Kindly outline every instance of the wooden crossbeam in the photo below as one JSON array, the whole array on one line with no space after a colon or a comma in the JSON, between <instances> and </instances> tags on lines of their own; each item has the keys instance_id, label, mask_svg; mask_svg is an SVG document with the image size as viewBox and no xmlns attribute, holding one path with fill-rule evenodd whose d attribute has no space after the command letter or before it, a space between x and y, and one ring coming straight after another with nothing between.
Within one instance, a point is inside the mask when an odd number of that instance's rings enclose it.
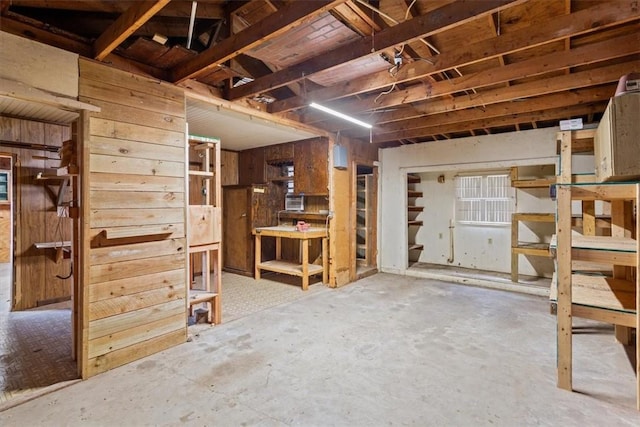
<instances>
[{"instance_id":1,"label":"wooden crossbeam","mask_svg":"<svg viewBox=\"0 0 640 427\"><path fill-rule=\"evenodd\" d=\"M379 143L409 138L423 138L435 135L442 134L465 131L469 129L485 129L488 133L488 128L496 127L511 126L522 123L563 119L592 113L601 112L606 108L606 101L593 104L572 106L526 113L497 117L486 119L480 119L427 128L414 129L403 134L400 132L394 135L398 137L390 139L390 135L378 137L374 135L372 143Z\"/></svg>"},{"instance_id":2,"label":"wooden crossbeam","mask_svg":"<svg viewBox=\"0 0 640 427\"><path fill-rule=\"evenodd\" d=\"M424 61L414 62L401 67L397 74L392 78L386 70L368 75L329 87L310 92L305 97L294 97L274 102L269 108L270 112L275 113L288 111L308 105L308 100L312 99L317 102L345 97L387 87L394 82L401 83L417 79L458 66L467 65L502 55L509 54L525 49L569 37L588 33L618 24L625 23L638 18L638 10L623 2L604 2L597 5L570 15L565 15L548 20L542 25L538 23L534 26L525 27L496 37L474 43L468 46L442 53L428 59L434 64Z\"/></svg>"},{"instance_id":3,"label":"wooden crossbeam","mask_svg":"<svg viewBox=\"0 0 640 427\"><path fill-rule=\"evenodd\" d=\"M140 2L135 0L101 1L55 0L53 3L52 0L10 0L12 5L18 7L41 8L49 8L53 7L62 10L109 13L118 14L125 13L129 8ZM191 9L191 1L173 1L157 13L158 16L189 18ZM223 4L199 1L198 6L198 18L215 19L225 19L225 14Z\"/></svg>"},{"instance_id":4,"label":"wooden crossbeam","mask_svg":"<svg viewBox=\"0 0 640 427\"><path fill-rule=\"evenodd\" d=\"M447 99L426 101L416 105L392 111L376 114L374 122L378 125L395 121L403 121L428 115L441 114L476 107L485 108L489 105L535 96L568 91L589 86L615 82L623 75L636 68L640 65L640 61L633 61L625 63L613 65L567 75L562 75L542 80L538 80L507 87L502 87L489 91L482 92L475 96L466 96L458 97L452 101ZM330 126L322 126L325 130L333 132L338 127L346 128L341 122Z\"/></svg>"},{"instance_id":5,"label":"wooden crossbeam","mask_svg":"<svg viewBox=\"0 0 640 427\"><path fill-rule=\"evenodd\" d=\"M140 2L131 7L107 28L98 38L94 44L94 58L98 60L102 60L132 34L167 4L171 0L151 0Z\"/></svg>"},{"instance_id":6,"label":"wooden crossbeam","mask_svg":"<svg viewBox=\"0 0 640 427\"><path fill-rule=\"evenodd\" d=\"M179 64L171 70L172 82L180 82L196 76L217 66L255 47L279 36L289 30L307 22L322 13L347 0L321 0L310 2L292 2L278 11L266 17L258 23L218 43L191 59Z\"/></svg>"},{"instance_id":7,"label":"wooden crossbeam","mask_svg":"<svg viewBox=\"0 0 640 427\"><path fill-rule=\"evenodd\" d=\"M551 109L603 101L607 101L615 90L616 85L610 85L603 87L597 87L559 93L528 99L521 102L507 102L487 106L482 109L469 109L391 123L377 127L373 138L374 142L380 142L419 136L425 129L482 119L488 119L503 116L535 112L546 108Z\"/></svg>"},{"instance_id":8,"label":"wooden crossbeam","mask_svg":"<svg viewBox=\"0 0 640 427\"><path fill-rule=\"evenodd\" d=\"M382 97L377 94L336 104L333 108L345 113L351 113L386 108L434 98L444 95L487 86L542 74L549 72L625 56L640 52L640 34L632 34L576 48L568 52L560 51L503 66L490 72L482 71L465 76L433 83L429 85L415 85L401 91L396 91ZM326 115L318 114L308 114L305 118L306 124L326 120Z\"/></svg>"},{"instance_id":9,"label":"wooden crossbeam","mask_svg":"<svg viewBox=\"0 0 640 427\"><path fill-rule=\"evenodd\" d=\"M229 99L233 100L253 95L271 89L283 86L336 66L370 55L378 54L384 50L464 24L506 7L523 2L523 0L487 0L479 2L455 2L444 6L425 15L414 18L395 26L383 30L374 36L365 37L295 65L230 90Z\"/></svg>"}]
</instances>

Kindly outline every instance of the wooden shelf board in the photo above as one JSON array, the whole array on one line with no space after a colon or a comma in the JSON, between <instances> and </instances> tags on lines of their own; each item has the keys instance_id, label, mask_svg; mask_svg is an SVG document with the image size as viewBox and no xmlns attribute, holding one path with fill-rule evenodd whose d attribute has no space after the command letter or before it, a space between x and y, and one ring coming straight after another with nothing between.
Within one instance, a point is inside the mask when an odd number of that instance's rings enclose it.
<instances>
[{"instance_id":1,"label":"wooden shelf board","mask_svg":"<svg viewBox=\"0 0 640 427\"><path fill-rule=\"evenodd\" d=\"M272 260L259 263L257 266L259 269L271 271L286 274L302 277L303 276L302 269L302 265L296 263L280 260ZM320 265L308 264L308 274L311 275L319 274L323 273L323 267Z\"/></svg>"},{"instance_id":2,"label":"wooden shelf board","mask_svg":"<svg viewBox=\"0 0 640 427\"><path fill-rule=\"evenodd\" d=\"M423 192L418 191L414 191L410 190L408 192L408 197L411 198L423 197Z\"/></svg>"},{"instance_id":3,"label":"wooden shelf board","mask_svg":"<svg viewBox=\"0 0 640 427\"><path fill-rule=\"evenodd\" d=\"M188 301L190 305L211 301L219 296L219 293L197 290L189 290L189 297Z\"/></svg>"},{"instance_id":4,"label":"wooden shelf board","mask_svg":"<svg viewBox=\"0 0 640 427\"><path fill-rule=\"evenodd\" d=\"M104 236L108 239L135 237L169 234L176 232L176 227L171 224L159 224L157 225L148 225L124 227L117 227L107 228L103 230Z\"/></svg>"},{"instance_id":5,"label":"wooden shelf board","mask_svg":"<svg viewBox=\"0 0 640 427\"><path fill-rule=\"evenodd\" d=\"M423 250L424 246L420 244L409 244L408 249L409 250Z\"/></svg>"},{"instance_id":6,"label":"wooden shelf board","mask_svg":"<svg viewBox=\"0 0 640 427\"><path fill-rule=\"evenodd\" d=\"M189 170L188 173L190 176L194 176L209 177L209 178L214 177L214 173L212 172L203 171Z\"/></svg>"},{"instance_id":7,"label":"wooden shelf board","mask_svg":"<svg viewBox=\"0 0 640 427\"><path fill-rule=\"evenodd\" d=\"M519 221L538 222L542 222L555 223L555 213L514 213L512 216L512 221Z\"/></svg>"},{"instance_id":8,"label":"wooden shelf board","mask_svg":"<svg viewBox=\"0 0 640 427\"><path fill-rule=\"evenodd\" d=\"M581 236L577 235L572 237L572 248L577 249L584 249L608 251L636 253L638 242L634 239L623 237L599 236Z\"/></svg>"},{"instance_id":9,"label":"wooden shelf board","mask_svg":"<svg viewBox=\"0 0 640 427\"><path fill-rule=\"evenodd\" d=\"M34 247L38 249L46 249L51 248L56 249L60 247L61 247L66 250L71 248L71 241L63 241L61 242L40 242L34 243Z\"/></svg>"},{"instance_id":10,"label":"wooden shelf board","mask_svg":"<svg viewBox=\"0 0 640 427\"><path fill-rule=\"evenodd\" d=\"M407 177L407 182L410 183L419 183L421 182L421 178L419 176L411 174L408 174Z\"/></svg>"},{"instance_id":11,"label":"wooden shelf board","mask_svg":"<svg viewBox=\"0 0 640 427\"><path fill-rule=\"evenodd\" d=\"M408 223L409 226L421 226L423 225L423 221L417 220L409 220Z\"/></svg>"},{"instance_id":12,"label":"wooden shelf board","mask_svg":"<svg viewBox=\"0 0 640 427\"><path fill-rule=\"evenodd\" d=\"M556 178L554 177L552 178L545 178L525 179L521 179L515 180L511 182L512 187L519 188L544 188L556 183Z\"/></svg>"},{"instance_id":13,"label":"wooden shelf board","mask_svg":"<svg viewBox=\"0 0 640 427\"><path fill-rule=\"evenodd\" d=\"M572 303L595 308L636 314L635 285L633 282L600 275L594 275L572 274ZM550 300L557 300L557 282L553 280L550 290Z\"/></svg>"},{"instance_id":14,"label":"wooden shelf board","mask_svg":"<svg viewBox=\"0 0 640 427\"><path fill-rule=\"evenodd\" d=\"M515 246L511 246L512 253L517 254L537 256L546 257L550 257L552 256L549 250L549 243L536 243L520 242Z\"/></svg>"},{"instance_id":15,"label":"wooden shelf board","mask_svg":"<svg viewBox=\"0 0 640 427\"><path fill-rule=\"evenodd\" d=\"M269 180L272 182L284 182L293 181L294 179L294 177L292 176L290 177L278 177L270 178Z\"/></svg>"},{"instance_id":16,"label":"wooden shelf board","mask_svg":"<svg viewBox=\"0 0 640 427\"><path fill-rule=\"evenodd\" d=\"M611 264L621 266L628 266L635 267L637 262L636 254L630 252L610 251L598 249L582 249L572 248L571 255L573 260L584 261L603 264Z\"/></svg>"},{"instance_id":17,"label":"wooden shelf board","mask_svg":"<svg viewBox=\"0 0 640 427\"><path fill-rule=\"evenodd\" d=\"M605 229L610 229L611 227L611 218L609 217L597 217L595 221L596 221L595 224L596 228ZM575 227L582 228L583 226L583 218L581 217L573 217L572 220L572 226Z\"/></svg>"},{"instance_id":18,"label":"wooden shelf board","mask_svg":"<svg viewBox=\"0 0 640 427\"><path fill-rule=\"evenodd\" d=\"M572 199L577 200L589 201L594 200L632 200L636 198L640 187L640 183L636 182L631 182L629 183L612 183L608 184L604 183L592 184L581 184L571 185L571 195Z\"/></svg>"},{"instance_id":19,"label":"wooden shelf board","mask_svg":"<svg viewBox=\"0 0 640 427\"><path fill-rule=\"evenodd\" d=\"M408 211L411 212L422 212L424 211L424 207L422 206L408 206Z\"/></svg>"}]
</instances>

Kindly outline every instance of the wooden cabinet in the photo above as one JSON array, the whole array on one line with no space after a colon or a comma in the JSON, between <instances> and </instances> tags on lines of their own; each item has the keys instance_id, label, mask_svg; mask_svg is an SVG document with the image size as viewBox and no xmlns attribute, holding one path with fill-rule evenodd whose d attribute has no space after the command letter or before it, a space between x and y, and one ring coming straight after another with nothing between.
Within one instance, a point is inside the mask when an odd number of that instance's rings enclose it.
<instances>
[{"instance_id":1,"label":"wooden cabinet","mask_svg":"<svg viewBox=\"0 0 640 427\"><path fill-rule=\"evenodd\" d=\"M638 161L638 153L640 149L640 92L619 95L611 99L599 125L594 140L595 168L597 182L635 179L640 177L640 161Z\"/></svg>"},{"instance_id":2,"label":"wooden cabinet","mask_svg":"<svg viewBox=\"0 0 640 427\"><path fill-rule=\"evenodd\" d=\"M294 192L310 195L325 195L329 194L328 187L328 140L325 138L315 138L309 140L299 141L295 143L294 150Z\"/></svg>"},{"instance_id":3,"label":"wooden cabinet","mask_svg":"<svg viewBox=\"0 0 640 427\"><path fill-rule=\"evenodd\" d=\"M293 161L294 157L294 143L285 143L264 147L264 154L265 162L270 163L289 161Z\"/></svg>"},{"instance_id":4,"label":"wooden cabinet","mask_svg":"<svg viewBox=\"0 0 640 427\"><path fill-rule=\"evenodd\" d=\"M266 183L265 166L265 151L263 147L241 151L238 156L238 184L243 185L262 184Z\"/></svg>"},{"instance_id":5,"label":"wooden cabinet","mask_svg":"<svg viewBox=\"0 0 640 427\"><path fill-rule=\"evenodd\" d=\"M254 243L252 232L253 228L275 225L275 213L278 209L273 207L268 185L253 185L251 186L228 186L223 189L223 264L225 270L247 275L254 275ZM264 254L273 253L273 245L266 241L262 247Z\"/></svg>"}]
</instances>

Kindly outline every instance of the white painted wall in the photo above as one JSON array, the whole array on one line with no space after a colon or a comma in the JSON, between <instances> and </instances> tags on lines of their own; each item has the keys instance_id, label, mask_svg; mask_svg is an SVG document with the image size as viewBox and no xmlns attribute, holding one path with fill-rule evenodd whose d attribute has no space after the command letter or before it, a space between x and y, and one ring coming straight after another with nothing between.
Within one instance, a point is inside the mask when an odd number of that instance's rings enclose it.
<instances>
[{"instance_id":1,"label":"white painted wall","mask_svg":"<svg viewBox=\"0 0 640 427\"><path fill-rule=\"evenodd\" d=\"M556 162L556 139L557 127L527 131L432 142L380 150L381 165L380 169L379 264L382 271L402 273L408 266L407 240L411 227L407 227L407 192L406 173L419 173L423 181L418 186L424 193L424 197L416 200L416 204L425 206L425 210L417 217L425 223L416 233L416 240L426 246L420 255L419 261L446 265L449 255L449 222L453 215L455 195L454 176L461 172L479 172L491 170L507 170L513 166L552 164ZM476 226L455 224L454 235L454 265L485 270L508 272L510 268L510 227L492 226ZM517 212L555 212L554 203L546 198L546 190L527 190L526 194L518 192ZM554 267L549 259L533 258L533 265L521 256L520 273L550 275ZM534 239L540 230L527 231L521 228L521 236ZM445 174L445 183L437 183L437 175Z\"/></svg>"}]
</instances>

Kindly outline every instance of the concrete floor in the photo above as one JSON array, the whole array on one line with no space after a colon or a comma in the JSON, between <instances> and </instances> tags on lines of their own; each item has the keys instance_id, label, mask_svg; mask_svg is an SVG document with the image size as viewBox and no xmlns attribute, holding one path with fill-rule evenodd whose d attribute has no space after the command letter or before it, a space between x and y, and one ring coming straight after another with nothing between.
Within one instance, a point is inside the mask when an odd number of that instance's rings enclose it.
<instances>
[{"instance_id":1,"label":"concrete floor","mask_svg":"<svg viewBox=\"0 0 640 427\"><path fill-rule=\"evenodd\" d=\"M377 274L337 290L327 290L203 331L193 341L47 395L0 413L0 425L299 425L367 425L576 425L640 425L640 414L635 409L635 375L624 349L615 343L609 327L577 320L574 342L574 387L580 392L572 393L555 388L555 318L548 314L549 302L544 298L444 283L426 279Z\"/></svg>"}]
</instances>

